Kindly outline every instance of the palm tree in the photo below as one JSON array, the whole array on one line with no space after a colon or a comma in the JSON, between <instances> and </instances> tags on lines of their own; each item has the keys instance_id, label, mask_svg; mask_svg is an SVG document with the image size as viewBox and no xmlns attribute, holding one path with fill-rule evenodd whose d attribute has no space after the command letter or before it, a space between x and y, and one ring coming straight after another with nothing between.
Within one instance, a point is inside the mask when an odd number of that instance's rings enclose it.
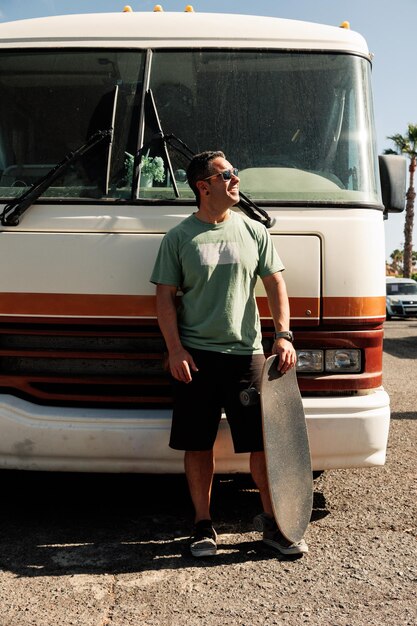
<instances>
[{"instance_id":1,"label":"palm tree","mask_svg":"<svg viewBox=\"0 0 417 626\"><path fill-rule=\"evenodd\" d=\"M404 255L403 250L399 249L395 249L390 255L391 263L386 264L387 275L403 276L403 261ZM413 272L416 268L417 260L417 250L413 250L412 255L412 266Z\"/></svg>"},{"instance_id":2,"label":"palm tree","mask_svg":"<svg viewBox=\"0 0 417 626\"><path fill-rule=\"evenodd\" d=\"M417 125L408 124L408 129L406 135L396 134L387 138L393 141L397 149L397 153L406 155L410 159L409 174L409 185L406 196L406 209L404 231L404 246L403 273L404 277L411 277L413 265L413 241L414 205L416 194L414 187L414 177L417 166ZM385 153L395 152L391 150L386 150Z\"/></svg>"},{"instance_id":3,"label":"palm tree","mask_svg":"<svg viewBox=\"0 0 417 626\"><path fill-rule=\"evenodd\" d=\"M397 275L402 272L403 268L403 251L398 249L396 249L391 253L390 257L392 261L390 265L390 267L394 274Z\"/></svg>"}]
</instances>

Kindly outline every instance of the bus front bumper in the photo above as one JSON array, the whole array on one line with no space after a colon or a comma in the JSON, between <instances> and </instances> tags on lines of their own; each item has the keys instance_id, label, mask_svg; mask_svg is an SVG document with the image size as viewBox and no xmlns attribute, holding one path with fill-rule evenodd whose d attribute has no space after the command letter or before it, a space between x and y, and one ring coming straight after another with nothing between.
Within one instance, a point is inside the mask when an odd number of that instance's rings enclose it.
<instances>
[{"instance_id":1,"label":"bus front bumper","mask_svg":"<svg viewBox=\"0 0 417 626\"><path fill-rule=\"evenodd\" d=\"M58 408L36 405L10 395L1 395L0 400L0 468L50 471L173 473L183 472L183 454L168 447L171 411L167 410L103 409ZM303 399L309 435L313 469L320 470L384 465L385 460L390 420L389 397L381 387L367 394L348 397L319 397ZM220 473L249 472L248 454L234 454L227 423L224 418L221 423L215 449L216 457L216 471Z\"/></svg>"}]
</instances>

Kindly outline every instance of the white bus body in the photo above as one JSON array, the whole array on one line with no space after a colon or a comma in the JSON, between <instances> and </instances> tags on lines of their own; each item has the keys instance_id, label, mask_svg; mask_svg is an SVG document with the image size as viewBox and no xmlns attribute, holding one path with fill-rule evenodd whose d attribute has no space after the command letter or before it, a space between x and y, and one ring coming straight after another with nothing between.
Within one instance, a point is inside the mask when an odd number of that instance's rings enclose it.
<instances>
[{"instance_id":1,"label":"white bus body","mask_svg":"<svg viewBox=\"0 0 417 626\"><path fill-rule=\"evenodd\" d=\"M194 150L221 149L240 171L241 189L276 220L270 231L285 266L298 359L298 376L307 418L313 465L316 470L384 464L389 426L389 399L382 386L382 326L385 314L385 298L383 210L375 145L370 87L370 56L363 37L346 29L271 18L193 13L139 13L62 16L0 24L0 212L4 210L0 238L0 467L38 470L156 472L182 472L182 455L168 448L171 406L170 385L163 367L164 344L156 323L154 286L148 281L163 233L195 210L192 193L184 180L185 158L158 139L158 122L166 135L173 133ZM104 141L72 164L20 215L12 201L95 132L113 128L111 147ZM233 455L227 425L223 419L216 447L218 472L248 471L247 455ZM146 185L136 154L144 144L141 155L163 158L163 179ZM261 287L258 300L267 352L270 347L273 328ZM151 92L156 108L149 107Z\"/></svg>"}]
</instances>

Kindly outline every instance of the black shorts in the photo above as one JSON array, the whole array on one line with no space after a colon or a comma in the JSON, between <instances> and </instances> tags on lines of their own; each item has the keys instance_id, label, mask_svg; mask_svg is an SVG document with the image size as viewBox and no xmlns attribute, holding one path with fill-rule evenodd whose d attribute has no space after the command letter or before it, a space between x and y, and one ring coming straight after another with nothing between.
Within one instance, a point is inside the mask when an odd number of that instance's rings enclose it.
<instances>
[{"instance_id":1,"label":"black shorts","mask_svg":"<svg viewBox=\"0 0 417 626\"><path fill-rule=\"evenodd\" d=\"M199 370L192 373L192 382L185 384L173 379L174 403L170 443L170 447L177 450L196 451L212 450L215 441L222 412L224 408L231 431L235 453L263 451L262 421L259 402L247 408L240 403L239 392L249 387L259 388L262 370L265 359L264 354L248 355L234 355L187 348Z\"/></svg>"}]
</instances>

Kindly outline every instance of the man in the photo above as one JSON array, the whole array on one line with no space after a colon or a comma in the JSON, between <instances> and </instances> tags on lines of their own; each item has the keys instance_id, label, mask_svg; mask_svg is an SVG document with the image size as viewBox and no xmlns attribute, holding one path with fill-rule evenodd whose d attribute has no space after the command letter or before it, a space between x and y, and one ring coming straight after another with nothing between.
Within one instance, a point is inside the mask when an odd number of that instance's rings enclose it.
<instances>
[{"instance_id":1,"label":"man","mask_svg":"<svg viewBox=\"0 0 417 626\"><path fill-rule=\"evenodd\" d=\"M190 541L190 551L196 557L216 554L216 533L211 523L210 504L214 464L213 447L223 407L231 429L235 452L249 452L251 473L259 490L264 512L254 519L256 527L263 530L263 541L282 554L299 554L309 550L304 541L291 545L280 533L274 521L267 480L262 434L260 406L242 407L238 392L250 386L258 387L265 357L262 350L260 324L254 291L258 275L263 281L276 331L273 353L279 357L278 368L284 373L295 365L296 357L289 330L289 306L285 283L282 277L283 266L265 226L230 210L239 200L239 172L227 161L222 151L208 152L195 155L187 170L187 179L196 196L198 210L166 234L162 242L151 279L157 286L157 311L159 324L167 346L170 372L174 382L174 405L170 447L185 451L184 464L191 497L195 510L195 529ZM180 288L182 295L177 305L177 293Z\"/></svg>"}]
</instances>

